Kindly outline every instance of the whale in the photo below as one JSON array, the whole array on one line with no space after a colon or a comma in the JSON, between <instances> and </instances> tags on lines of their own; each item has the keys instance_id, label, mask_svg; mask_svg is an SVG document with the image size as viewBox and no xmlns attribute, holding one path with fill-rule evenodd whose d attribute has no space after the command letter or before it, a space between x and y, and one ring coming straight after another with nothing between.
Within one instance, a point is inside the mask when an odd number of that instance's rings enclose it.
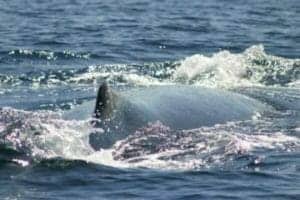
<instances>
[{"instance_id":1,"label":"whale","mask_svg":"<svg viewBox=\"0 0 300 200\"><path fill-rule=\"evenodd\" d=\"M215 89L196 86L184 85L176 85L156 86L140 87L123 90L115 90L111 88L104 82L98 89L96 101L88 102L73 110L68 116L93 116L92 125L101 128L101 132L92 132L89 137L90 145L97 150L111 147L117 141L125 138L139 129L146 126L150 123L158 122L174 130L186 130L199 128L205 126L212 126L225 123L232 121L240 121L250 119L256 114L264 112L270 108L267 105L257 100L241 94L221 89Z\"/></svg>"}]
</instances>

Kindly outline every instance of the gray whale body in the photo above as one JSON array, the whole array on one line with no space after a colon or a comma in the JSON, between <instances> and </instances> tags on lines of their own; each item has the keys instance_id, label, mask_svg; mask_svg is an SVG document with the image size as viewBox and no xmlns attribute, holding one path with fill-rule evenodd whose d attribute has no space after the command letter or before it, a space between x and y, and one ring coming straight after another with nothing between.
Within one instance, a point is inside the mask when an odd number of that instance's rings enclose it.
<instances>
[{"instance_id":1,"label":"gray whale body","mask_svg":"<svg viewBox=\"0 0 300 200\"><path fill-rule=\"evenodd\" d=\"M262 112L268 109L266 105L256 100L243 95L219 89L212 89L194 86L175 85L167 86L155 86L143 88L136 88L117 92L112 90L106 84L102 84L99 89L94 112L94 117L100 121L94 121L94 125L105 129L104 133L90 133L90 144L96 149L111 147L116 141L124 138L138 129L145 126L149 123L158 121L174 130L182 130L199 128L203 126L211 126L218 124L225 123L229 121L237 121L250 119L257 112ZM90 102L81 106L81 113L80 106L67 116L82 114L82 110L92 112L92 107Z\"/></svg>"}]
</instances>

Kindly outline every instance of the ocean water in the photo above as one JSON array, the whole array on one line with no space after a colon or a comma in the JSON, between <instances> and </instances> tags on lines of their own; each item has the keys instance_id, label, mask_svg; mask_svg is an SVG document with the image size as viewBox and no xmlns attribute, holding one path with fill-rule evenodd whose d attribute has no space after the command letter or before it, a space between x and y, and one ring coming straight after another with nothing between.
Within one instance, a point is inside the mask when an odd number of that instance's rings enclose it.
<instances>
[{"instance_id":1,"label":"ocean water","mask_svg":"<svg viewBox=\"0 0 300 200\"><path fill-rule=\"evenodd\" d=\"M164 0L160 1L138 0L121 1L107 0L66 0L54 1L2 0L0 4L0 199L174 199L300 199L300 5L300 0L219 1L215 0L191 1ZM65 120L62 113L73 111L87 102L95 100L97 88L105 80L112 88L126 90L156 86L190 85L233 92L259 101L268 107L267 111L256 113L248 120L239 120L181 131L173 130L158 121L141 128L109 149L96 151L88 144L89 133L94 129L90 124L91 116L81 119Z\"/></svg>"}]
</instances>

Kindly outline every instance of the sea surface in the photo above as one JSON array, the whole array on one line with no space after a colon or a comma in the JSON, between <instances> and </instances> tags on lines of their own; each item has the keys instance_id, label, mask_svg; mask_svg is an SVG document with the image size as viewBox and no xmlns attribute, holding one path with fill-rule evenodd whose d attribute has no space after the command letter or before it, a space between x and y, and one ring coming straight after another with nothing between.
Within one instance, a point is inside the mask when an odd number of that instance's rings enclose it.
<instances>
[{"instance_id":1,"label":"sea surface","mask_svg":"<svg viewBox=\"0 0 300 200\"><path fill-rule=\"evenodd\" d=\"M1 0L0 5L0 200L67 199L244 199L300 199L300 0L192 0L188 1L170 0L129 0L125 1L107 0ZM117 143L110 149L95 151L90 145L88 139L91 128L90 117L78 120L65 120L61 114L71 111L85 102L95 100L97 88L106 81L112 88L125 90L155 86L190 85L234 92L259 101L270 108L266 112L254 114L249 120L235 121L178 132L169 128L158 122L150 124Z\"/></svg>"}]
</instances>

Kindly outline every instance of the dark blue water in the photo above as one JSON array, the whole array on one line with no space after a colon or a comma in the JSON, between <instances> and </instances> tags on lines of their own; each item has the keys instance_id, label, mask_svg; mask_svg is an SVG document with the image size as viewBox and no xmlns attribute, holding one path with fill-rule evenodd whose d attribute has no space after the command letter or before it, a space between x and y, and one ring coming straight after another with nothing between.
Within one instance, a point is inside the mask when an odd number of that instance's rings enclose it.
<instances>
[{"instance_id":1,"label":"dark blue water","mask_svg":"<svg viewBox=\"0 0 300 200\"><path fill-rule=\"evenodd\" d=\"M300 198L300 6L299 0L211 1L151 1L63 0L59 1L19 0L2 0L0 4L0 199L296 199ZM259 101L270 108L265 113L257 113L249 120L232 122L180 132L170 130L161 124L153 124L140 130L108 150L94 151L89 145L87 138L91 128L88 117L82 120L66 120L61 117L62 113L75 111L76 107L95 99L97 87L104 81L116 89L129 89L140 87L181 84L221 89L241 94ZM153 143L153 138L161 142Z\"/></svg>"}]
</instances>

